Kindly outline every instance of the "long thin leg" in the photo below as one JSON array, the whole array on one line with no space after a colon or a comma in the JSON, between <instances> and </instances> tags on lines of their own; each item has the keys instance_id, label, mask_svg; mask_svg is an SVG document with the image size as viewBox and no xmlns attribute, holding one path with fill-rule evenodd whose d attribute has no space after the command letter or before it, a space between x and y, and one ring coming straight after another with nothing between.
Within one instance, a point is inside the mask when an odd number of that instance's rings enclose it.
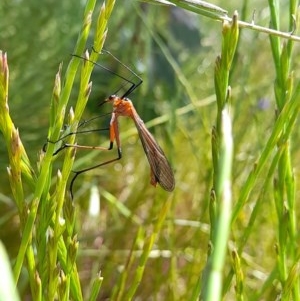
<instances>
[{"instance_id":1,"label":"long thin leg","mask_svg":"<svg viewBox=\"0 0 300 301\"><path fill-rule=\"evenodd\" d=\"M64 140L66 138L73 135L88 133L92 132L96 132L105 131L109 130L109 128L104 128L102 129L82 130L82 131L71 132L63 136L57 140L56 141L52 141L48 139L47 138L47 143L44 144L42 149L43 149L44 152L46 152L47 146L48 143L55 144L59 142ZM62 146L53 153L53 155L55 155L59 153L59 152L67 147L71 147L75 146L70 144L64 143L63 146ZM78 148L80 147L78 146L77 146Z\"/></svg>"},{"instance_id":2,"label":"long thin leg","mask_svg":"<svg viewBox=\"0 0 300 301\"><path fill-rule=\"evenodd\" d=\"M131 84L131 85L127 91L123 94L121 98L124 98L128 96L139 86L143 83L143 81L141 77L130 68L119 60L119 59L110 52L108 50L102 49L102 53L105 53L111 56L112 57L125 68L139 80L138 83L135 83L127 79L124 79ZM94 48L93 46L92 49L95 52L97 52Z\"/></svg>"},{"instance_id":3,"label":"long thin leg","mask_svg":"<svg viewBox=\"0 0 300 301\"><path fill-rule=\"evenodd\" d=\"M106 116L111 115L111 113L105 113L94 117L87 120L83 120L79 123L78 128L79 128L86 125L86 124L90 123L95 120Z\"/></svg>"},{"instance_id":4,"label":"long thin leg","mask_svg":"<svg viewBox=\"0 0 300 301\"><path fill-rule=\"evenodd\" d=\"M100 146L89 146L73 144L64 143L58 150L53 153L53 155L55 155L62 150L66 148L72 147L73 148L89 150L111 150L112 148L111 146L108 148Z\"/></svg>"},{"instance_id":5,"label":"long thin leg","mask_svg":"<svg viewBox=\"0 0 300 301\"><path fill-rule=\"evenodd\" d=\"M116 57L113 54L106 50L102 49L101 53L105 53L110 55L111 56L119 63L125 68L139 80L137 81L139 82L135 83L127 78L123 77L122 75L118 74L107 68L106 67L99 64L81 56L74 54L71 56L77 57L89 62L93 63L94 65L99 67L105 70L114 75L115 75L129 83L130 85L129 89L123 94L121 98L124 98L130 95L137 87L141 85L143 81L141 77L138 75L131 69L123 63ZM92 51L99 53L94 47L92 47Z\"/></svg>"},{"instance_id":6,"label":"long thin leg","mask_svg":"<svg viewBox=\"0 0 300 301\"><path fill-rule=\"evenodd\" d=\"M92 167L87 168L82 170L77 171L73 171L74 174L75 172L75 175L71 181L70 186L70 191L71 197L73 200L73 186L76 179L79 175L87 171L89 171L100 167L114 162L120 160L122 157L122 153L121 148L118 148L118 157L114 159L101 163ZM112 142L111 145L109 149L105 149L108 150L112 149Z\"/></svg>"},{"instance_id":7,"label":"long thin leg","mask_svg":"<svg viewBox=\"0 0 300 301\"><path fill-rule=\"evenodd\" d=\"M43 151L46 152L47 148L47 144L50 143L55 144L70 136L74 135L87 133L92 132L97 132L109 130L109 127L105 128L97 129L84 130L80 130L75 132L71 132L61 137L57 140L55 141L51 141L51 140L47 138L47 142L43 145ZM87 120L84 120L79 123L78 128L84 127L85 126L95 120L111 114L112 113L104 113L106 114L102 114ZM61 150L65 148L66 147L63 147L59 149L52 155L55 155Z\"/></svg>"},{"instance_id":8,"label":"long thin leg","mask_svg":"<svg viewBox=\"0 0 300 301\"><path fill-rule=\"evenodd\" d=\"M113 147L113 142L116 141L118 152L118 157L114 159L98 164L92 167L77 171L74 171L75 175L72 180L70 184L70 191L72 199L73 197L73 186L74 182L78 176L79 175L84 172L106 165L121 159L122 157L121 145L120 141L118 123L116 114L113 111L110 126L110 145L108 149L106 150L111 150ZM87 149L87 146L83 148Z\"/></svg>"},{"instance_id":9,"label":"long thin leg","mask_svg":"<svg viewBox=\"0 0 300 301\"><path fill-rule=\"evenodd\" d=\"M89 62L93 63L94 65L99 67L107 71L112 74L117 76L122 79L131 84L130 88L129 88L121 98L123 98L129 96L137 87L141 85L143 81L141 77L130 68L119 60L119 59L110 52L108 50L102 49L101 53L105 53L109 55L114 58L114 59L131 73L138 79L138 83L135 83L119 74L118 74L114 72L108 68L90 60L87 58L80 56L81 55L72 54L72 56L77 57ZM99 53L94 47L92 47L92 51Z\"/></svg>"}]
</instances>

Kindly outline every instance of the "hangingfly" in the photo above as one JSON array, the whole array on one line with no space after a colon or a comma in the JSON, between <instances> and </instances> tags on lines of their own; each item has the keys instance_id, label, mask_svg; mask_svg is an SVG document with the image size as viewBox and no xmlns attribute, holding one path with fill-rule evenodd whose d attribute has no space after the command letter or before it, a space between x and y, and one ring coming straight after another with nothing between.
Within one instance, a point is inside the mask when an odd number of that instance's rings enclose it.
<instances>
[{"instance_id":1,"label":"hangingfly","mask_svg":"<svg viewBox=\"0 0 300 301\"><path fill-rule=\"evenodd\" d=\"M175 185L175 181L173 172L167 159L163 151L145 125L143 121L139 116L134 107L131 101L127 98L122 98L116 95L112 95L106 99L105 102L111 102L113 105L113 110L112 117L110 123L110 139L111 145L115 139L117 144L120 155L121 153L121 148L119 136L118 121L118 116L125 116L129 117L133 120L135 124L146 155L150 165L150 176L151 178L150 183L155 186L158 182L161 187L167 191L173 191Z\"/></svg>"},{"instance_id":2,"label":"hangingfly","mask_svg":"<svg viewBox=\"0 0 300 301\"><path fill-rule=\"evenodd\" d=\"M76 145L64 143L63 145L56 153L67 147L72 147L84 149L103 150L112 150L114 141L116 141L118 153L118 157L91 167L76 171L72 171L76 174L71 181L70 186L71 197L73 198L73 185L78 175L87 171L103 166L121 159L122 155L118 124L118 117L121 116L129 117L133 120L135 124L146 155L150 165L150 183L155 186L159 183L161 187L167 191L173 191L175 187L175 181L172 169L164 153L152 135L148 130L136 111L131 101L127 97L142 83L142 79L134 72L120 61L108 51L103 51L104 53L108 53L110 55L124 67L140 80L137 84L122 76L117 74L103 66L89 60L89 59L74 55L73 56L81 58L88 62L92 63L124 80L131 85L129 88L121 97L114 94L110 96L103 102L100 105L107 103L112 103L113 107L113 110L109 128L110 136L110 146L107 148L99 146L90 146ZM61 138L58 141L64 140L69 134ZM83 133L87 131L76 132L79 133Z\"/></svg>"}]
</instances>

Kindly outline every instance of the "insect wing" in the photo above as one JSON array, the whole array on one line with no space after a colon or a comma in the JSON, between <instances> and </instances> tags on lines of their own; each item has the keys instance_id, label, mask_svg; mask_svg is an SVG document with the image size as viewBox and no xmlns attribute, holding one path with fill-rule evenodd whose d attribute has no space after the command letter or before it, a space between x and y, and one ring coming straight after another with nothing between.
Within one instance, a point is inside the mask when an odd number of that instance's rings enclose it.
<instances>
[{"instance_id":1,"label":"insect wing","mask_svg":"<svg viewBox=\"0 0 300 301\"><path fill-rule=\"evenodd\" d=\"M163 151L158 144L152 135L145 126L143 121L139 118L135 118L136 127L137 127L140 139L143 145L144 151L148 159L151 169L151 184L155 185L158 182L161 186L161 187L167 191L173 191L175 185L175 181L173 172L167 159Z\"/></svg>"}]
</instances>

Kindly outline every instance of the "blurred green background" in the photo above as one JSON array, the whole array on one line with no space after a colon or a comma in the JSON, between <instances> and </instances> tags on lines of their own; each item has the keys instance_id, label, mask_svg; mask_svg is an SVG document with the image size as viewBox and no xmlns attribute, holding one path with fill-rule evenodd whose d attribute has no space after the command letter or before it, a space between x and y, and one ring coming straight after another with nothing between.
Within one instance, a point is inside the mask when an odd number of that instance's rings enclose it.
<instances>
[{"instance_id":1,"label":"blurred green background","mask_svg":"<svg viewBox=\"0 0 300 301\"><path fill-rule=\"evenodd\" d=\"M198 274L205 264L208 240L208 204L212 182L211 142L211 128L215 125L216 109L214 94L214 62L220 52L222 24L177 8L133 1L116 1L104 47L141 76L144 82L130 97L144 122L151 121L156 125L150 129L164 150L174 169L176 180L176 189L171 196L174 200L168 220L156 246L159 250L172 250L176 258L176 275L170 275L171 258L162 256L150 262L138 294L145 300L155 293L158 300L165 300L161 296L170 296L170 300L189 300L189 285L194 285ZM10 87L9 102L11 114L31 161L35 162L47 137L50 101L55 75L61 61L64 71L70 59L81 24L84 7L83 1L28 0L24 1L2 0L0 4L0 50L7 52L10 71ZM90 189L95 186L102 196L104 191L115 197L149 225L161 204L169 195L159 187L153 188L150 184L150 170L132 121L124 119L121 123L123 159L115 164L90 172L79 177L75 185L76 206L78 206L78 222L82 281L87 283L94 273L100 269L104 278L102 300L109 295L118 273L126 261L126 256L119 250L129 250L137 226L105 198L101 198L101 211L95 218L88 215ZM238 49L231 77L234 142L235 146L233 183L234 197L238 192L262 148L274 121L275 109L273 93L274 70L268 36L246 29L241 31ZM274 264L274 244L272 191L267 195L256 225L257 233L264 233L265 239L254 233L247 247L249 270L248 292L260 286L261 279L253 272L258 270L263 274ZM8 160L3 139L0 135L0 199L1 221L0 236L13 260L18 250L18 221L14 204L11 197L6 171ZM125 82L96 67L92 77L93 89L84 118L89 119L112 109L97 106L103 99L116 91ZM250 22L254 11L257 24L268 27L269 23L268 1L247 1L213 2L232 13L237 9L241 19ZM79 151L75 168L80 169L111 158L115 152L94 154ZM108 146L108 133L99 132L79 137L77 141L83 144ZM99 62L122 76L129 77L128 71L106 54ZM239 239L239 229L245 226L251 207L251 200L234 226L235 239ZM283 31L287 29L288 1L281 1ZM299 167L299 146L295 142L292 146L294 167ZM177 277L179 286L161 285L162 277ZM108 125L109 118L102 118L90 127L99 128ZM25 298L28 285L25 274L20 285L20 290ZM295 54L294 69L299 69L299 52ZM294 141L299 141L299 131L294 132ZM77 100L75 88L71 102ZM270 290L270 296L276 296L276 291Z\"/></svg>"}]
</instances>

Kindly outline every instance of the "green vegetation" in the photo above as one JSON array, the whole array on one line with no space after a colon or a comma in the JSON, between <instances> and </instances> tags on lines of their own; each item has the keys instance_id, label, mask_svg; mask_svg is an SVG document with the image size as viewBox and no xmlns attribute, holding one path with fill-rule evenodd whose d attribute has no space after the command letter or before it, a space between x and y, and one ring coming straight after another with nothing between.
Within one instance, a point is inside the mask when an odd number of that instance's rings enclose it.
<instances>
[{"instance_id":1,"label":"green vegetation","mask_svg":"<svg viewBox=\"0 0 300 301\"><path fill-rule=\"evenodd\" d=\"M0 126L1 134L0 179L0 239L6 250L1 246L1 262L8 280L0 284L0 300L6 300L10 291L12 300L18 300L12 285L12 278L17 283L19 300L198 300L200 295L203 300L300 300L298 229L298 167L300 162L298 121L300 92L296 2L231 1L230 7L215 8L202 1L198 7L194 1L160 1L175 5L162 5L155 1L103 1L88 0L85 5L73 2L32 1L5 1L0 4ZM123 117L120 124L123 159L79 175L74 184L74 200L70 196L69 186L74 172L117 157L116 149L109 151L75 149L68 147L52 156L65 143L109 147L108 130L111 106L97 106L109 95L125 91L128 86L122 78L71 54L85 57L132 81L137 79L111 56L100 52L103 46L140 75L144 83L129 96L140 115L163 149L174 168L176 186L172 194L150 184L150 168L132 121ZM81 131L102 129L85 134L71 135L77 128ZM64 140L56 143L63 135L68 135Z\"/></svg>"}]
</instances>

